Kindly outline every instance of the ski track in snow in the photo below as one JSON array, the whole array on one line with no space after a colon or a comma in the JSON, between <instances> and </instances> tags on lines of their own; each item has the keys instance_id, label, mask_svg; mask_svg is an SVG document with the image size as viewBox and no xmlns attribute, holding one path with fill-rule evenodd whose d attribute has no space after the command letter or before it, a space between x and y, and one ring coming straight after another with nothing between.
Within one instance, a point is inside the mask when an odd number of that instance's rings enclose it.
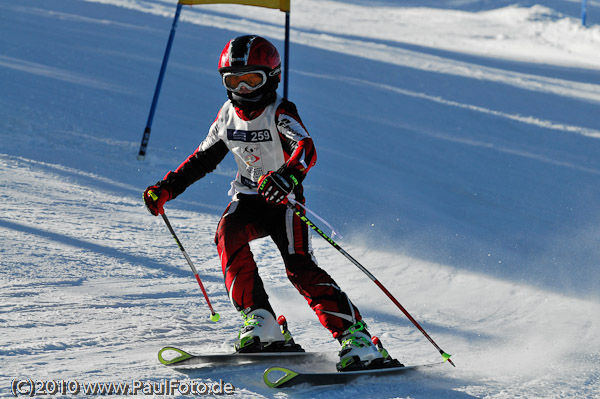
<instances>
[{"instance_id":1,"label":"ski track in snow","mask_svg":"<svg viewBox=\"0 0 600 399\"><path fill-rule=\"evenodd\" d=\"M184 158L203 135L196 131L204 105L221 101L204 68L173 57L160 108L170 110L157 116L151 156L141 165L134 157L149 100L147 75L154 77L174 7L174 1L106 0L29 2L0 5L0 27L23 25L25 31L0 40L0 85L6 90L0 96L0 247L0 397L10 397L11 380L18 378L119 382L193 379L211 383L221 379L236 386L235 396L247 398L341 398L351 396L386 398L600 398L600 305L596 292L553 289L524 278L539 271L541 278L563 279L586 286L598 280L597 270L565 263L566 271L531 254L513 274L494 275L485 264L478 270L430 261L403 252L402 246L391 252L355 238L340 244L379 278L457 364L399 377L342 386L271 391L261 382L263 366L230 367L180 372L158 364L157 349L170 344L194 351L229 352L242 321L227 299L213 238L232 168L226 164L166 208L175 230L199 270L220 321L214 324L191 272L160 218L149 216L141 201L141 191ZM590 241L596 246L595 214L576 231L564 222L571 213L559 210L546 192L572 191L574 197L596 198L600 166L593 154L600 131L596 113L600 100L600 56L599 26L578 29L576 21L546 7L510 7L478 13L430 8L367 6L360 0L350 3L308 0L294 3L292 41L306 58L355 56L355 69L410 70L422 79L420 87L395 76L386 84L378 76L357 78L350 68L339 71L326 62L323 70L313 71L308 60L292 64L293 78L334 89L342 99L393 99L408 108L412 101L435 110L426 116L443 124L455 116L473 124L471 134L405 119L399 121L376 114L350 116L346 138L335 147L322 137L321 164L344 161L388 173L387 161L411 171L411 159L380 159L358 135L365 124L399 130L410 147L412 135L432 145L431 154L420 149L412 161L421 157L416 196L411 190L412 179L404 179L397 198L423 221L428 214L445 222L449 232L462 223L446 198L457 191L471 212L465 219L519 219L514 207L528 208L532 221L566 230L564 236L554 237L558 252L579 262L598 252L576 253ZM373 333L379 336L389 351L407 364L440 361L438 353L372 282L318 236L312 237L317 259L358 305ZM275 310L286 315L297 342L311 350L327 352L333 363L338 346L287 279L275 247L266 239L251 244ZM236 32L251 31L281 40L281 13L207 5L208 12L184 11L179 41L186 40L185 23L208 35L228 24ZM508 178L537 187L548 204L529 198L506 199L522 191L506 193L492 185L476 187L480 199L474 202L463 179L478 183L477 170L461 171L461 162L447 164L448 150L434 152L437 145L480 156L503 172L507 163L518 172ZM365 203L374 206L368 190L345 182L342 169L319 172L307 190L351 200L355 197L334 186L335 180L362 189ZM298 97L316 125L328 126L331 121L306 106L313 100L298 87ZM370 181L373 189L395 190L393 185L353 170L362 181ZM187 97L188 79L201 86L209 100ZM160 138L166 118L169 129L194 132L185 137ZM517 112L510 106L524 97L545 100ZM502 69L493 57L543 64L549 67L514 64ZM551 172L558 182L573 180L573 187L544 191L552 182ZM461 47L469 54L485 53L491 61L457 56ZM505 102L494 102L481 88L498 90ZM566 194L558 200L562 208L578 209ZM438 178L443 191L429 191L429 177ZM469 80L463 93L456 90L455 78ZM485 242L486 223L481 221L477 231ZM563 113L546 112L546 106L567 110ZM490 264L504 255L489 252ZM367 146L358 160L354 147ZM104 41L124 47L102 48ZM499 125L489 136L478 133ZM454 175L443 173L450 167L458 168ZM515 132L494 136L512 126ZM446 208L436 209L438 195ZM427 86L433 75L437 88ZM180 90L169 92L172 83Z\"/></svg>"},{"instance_id":2,"label":"ski track in snow","mask_svg":"<svg viewBox=\"0 0 600 399\"><path fill-rule=\"evenodd\" d=\"M568 125L556 123L548 120L543 120L530 116L526 116L515 114L511 114L474 105L462 103L445 99L438 96L432 96L422 93L403 89L389 85L379 84L364 80L354 78L342 77L297 71L295 72L314 78L335 80L354 85L367 86L374 89L382 90L416 98L423 99L451 107L455 107L503 118L548 129L578 134L589 137L596 138L600 138L600 130L591 129L578 126ZM600 86L596 86L592 92L595 95L600 92ZM566 92L556 94L569 95Z\"/></svg>"},{"instance_id":3,"label":"ski track in snow","mask_svg":"<svg viewBox=\"0 0 600 399\"><path fill-rule=\"evenodd\" d=\"M108 90L123 94L126 92L114 86L75 74L71 71L61 70L56 68L52 68L44 65L17 59L12 57L0 56L0 67L11 68L20 71L67 82L96 88Z\"/></svg>"}]
</instances>

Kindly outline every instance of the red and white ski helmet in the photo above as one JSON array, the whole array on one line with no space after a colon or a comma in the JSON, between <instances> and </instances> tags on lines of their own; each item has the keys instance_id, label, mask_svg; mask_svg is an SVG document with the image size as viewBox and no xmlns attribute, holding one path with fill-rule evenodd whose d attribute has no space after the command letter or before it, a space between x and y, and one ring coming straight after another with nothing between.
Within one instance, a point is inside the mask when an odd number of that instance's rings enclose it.
<instances>
[{"instance_id":1,"label":"red and white ski helmet","mask_svg":"<svg viewBox=\"0 0 600 399\"><path fill-rule=\"evenodd\" d=\"M269 78L274 78L279 83L281 70L281 59L279 53L274 45L267 40L259 36L253 35L246 35L234 38L228 42L221 53L219 61L218 70L220 74L231 72L240 72L256 70L261 70L265 72Z\"/></svg>"}]
</instances>

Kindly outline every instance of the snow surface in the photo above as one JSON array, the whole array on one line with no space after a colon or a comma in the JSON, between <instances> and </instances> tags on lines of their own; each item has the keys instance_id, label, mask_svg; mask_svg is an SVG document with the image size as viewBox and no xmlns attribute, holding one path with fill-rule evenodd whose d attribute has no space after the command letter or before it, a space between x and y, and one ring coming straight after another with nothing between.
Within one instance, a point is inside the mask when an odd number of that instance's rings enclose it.
<instances>
[{"instance_id":1,"label":"snow surface","mask_svg":"<svg viewBox=\"0 0 600 399\"><path fill-rule=\"evenodd\" d=\"M580 25L580 1L395 0L293 1L290 93L316 143L319 159L306 182L308 205L341 231L340 244L383 282L456 363L418 373L337 387L268 390L261 381L261 365L181 373L158 364L155 353L168 343L195 351L229 352L241 321L226 296L212 238L235 167L231 158L166 207L171 222L198 269L221 320L214 324L188 267L161 220L150 216L141 202L142 191L180 163L200 143L226 95L216 72L217 57L227 40L241 33L261 33L282 48L283 13L245 6L210 5L184 8L153 126L147 158L142 163L136 157L174 11L174 0L22 0L0 2L0 298L0 396L9 397L12 379L76 379L85 382L161 381L165 378L231 382L238 397L319 398L600 398L600 284L599 261L600 181L600 7L589 1L587 28ZM440 360L440 355L369 279L317 235L312 239L320 265L331 273L357 305L391 353L409 365ZM290 284L273 245L263 239L252 246L276 311L286 314L296 340L307 348L335 355L338 346Z\"/></svg>"}]
</instances>

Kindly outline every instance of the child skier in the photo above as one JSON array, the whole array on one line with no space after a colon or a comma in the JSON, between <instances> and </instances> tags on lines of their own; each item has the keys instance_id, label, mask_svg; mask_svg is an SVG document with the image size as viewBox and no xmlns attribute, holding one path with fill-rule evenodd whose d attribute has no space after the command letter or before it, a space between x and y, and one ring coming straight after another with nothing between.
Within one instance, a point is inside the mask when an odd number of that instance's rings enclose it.
<instances>
[{"instance_id":1,"label":"child skier","mask_svg":"<svg viewBox=\"0 0 600 399\"><path fill-rule=\"evenodd\" d=\"M218 224L215 239L223 270L226 290L236 309L241 312L244 322L235 344L236 352L301 350L290 338L286 339L278 324L248 243L257 238L270 236L279 249L284 262L289 280L306 299L322 323L342 345L338 369L342 371L366 368L383 367L392 361L385 350L374 345L358 310L330 276L318 266L312 252L308 227L285 205L290 197L300 203L304 203L302 182L316 161L316 153L313 143L300 118L294 104L276 93L280 80L281 64L278 50L266 39L256 36L240 36L229 41L221 53L218 68L229 99L224 103L203 142L175 171L168 172L164 179L147 188L143 198L152 215L162 214L165 202L175 198L193 183L215 169L229 151L233 154L239 170L229 192L232 198ZM155 201L148 192L153 192Z\"/></svg>"}]
</instances>

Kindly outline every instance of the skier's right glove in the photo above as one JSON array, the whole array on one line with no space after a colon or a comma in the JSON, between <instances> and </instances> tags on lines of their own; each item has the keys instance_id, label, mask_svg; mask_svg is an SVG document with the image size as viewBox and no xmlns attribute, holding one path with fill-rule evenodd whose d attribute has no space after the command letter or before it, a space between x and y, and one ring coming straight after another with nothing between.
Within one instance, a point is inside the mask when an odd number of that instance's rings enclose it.
<instances>
[{"instance_id":1,"label":"skier's right glove","mask_svg":"<svg viewBox=\"0 0 600 399\"><path fill-rule=\"evenodd\" d=\"M151 214L155 216L164 214L164 205L168 200L172 199L172 191L168 184L162 181L155 184L157 185L150 186L146 189L143 195L144 201L148 210Z\"/></svg>"},{"instance_id":2,"label":"skier's right glove","mask_svg":"<svg viewBox=\"0 0 600 399\"><path fill-rule=\"evenodd\" d=\"M287 204L287 196L293 191L296 186L300 184L296 176L291 171L291 169L282 168L276 172L273 171L269 172L265 175L261 176L258 182L258 193L265 198L268 203L277 204Z\"/></svg>"}]
</instances>

